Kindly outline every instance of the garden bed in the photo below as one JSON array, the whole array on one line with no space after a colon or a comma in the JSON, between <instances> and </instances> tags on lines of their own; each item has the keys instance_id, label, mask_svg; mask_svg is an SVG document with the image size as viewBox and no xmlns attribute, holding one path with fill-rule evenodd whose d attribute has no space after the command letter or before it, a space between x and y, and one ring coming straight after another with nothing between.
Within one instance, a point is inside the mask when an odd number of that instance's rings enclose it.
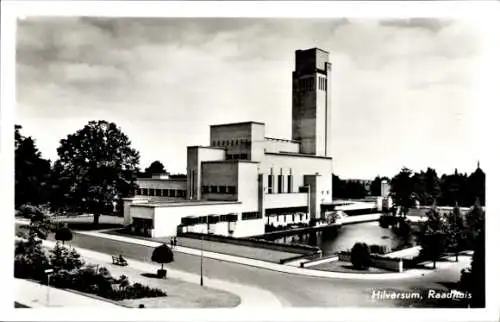
<instances>
[{"instance_id":1,"label":"garden bed","mask_svg":"<svg viewBox=\"0 0 500 322\"><path fill-rule=\"evenodd\" d=\"M330 262L324 263L307 267L307 269L311 269L324 271L339 272L344 273L379 274L394 273L391 271L373 267L370 267L366 270L359 270L354 268L350 262L340 261L332 261Z\"/></svg>"}]
</instances>

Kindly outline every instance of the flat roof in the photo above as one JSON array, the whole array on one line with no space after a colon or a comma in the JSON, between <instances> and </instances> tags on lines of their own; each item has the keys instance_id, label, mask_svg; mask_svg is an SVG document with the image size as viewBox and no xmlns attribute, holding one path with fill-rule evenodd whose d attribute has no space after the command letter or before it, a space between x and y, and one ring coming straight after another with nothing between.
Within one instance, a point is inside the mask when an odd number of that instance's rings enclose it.
<instances>
[{"instance_id":1,"label":"flat roof","mask_svg":"<svg viewBox=\"0 0 500 322\"><path fill-rule=\"evenodd\" d=\"M297 157L304 157L322 159L327 159L332 160L332 157L318 156L317 155L305 154L289 152L281 152L277 153L273 152L264 152L266 156L267 155L288 156Z\"/></svg>"},{"instance_id":2,"label":"flat roof","mask_svg":"<svg viewBox=\"0 0 500 322\"><path fill-rule=\"evenodd\" d=\"M301 141L295 140L285 139L269 137L265 137L265 140L276 141L283 141L293 143L295 143L299 144L300 142Z\"/></svg>"},{"instance_id":3,"label":"flat roof","mask_svg":"<svg viewBox=\"0 0 500 322\"><path fill-rule=\"evenodd\" d=\"M142 181L159 181L164 182L173 181L177 182L181 181L185 181L188 179L186 178L137 178L137 181L141 180Z\"/></svg>"},{"instance_id":4,"label":"flat roof","mask_svg":"<svg viewBox=\"0 0 500 322\"><path fill-rule=\"evenodd\" d=\"M200 162L203 164L204 163L258 163L260 162L249 160L241 160L238 159L234 160L220 160L204 161Z\"/></svg>"},{"instance_id":5,"label":"flat roof","mask_svg":"<svg viewBox=\"0 0 500 322\"><path fill-rule=\"evenodd\" d=\"M305 49L299 49L295 51L298 52L305 52L312 51L316 50L321 51L325 53L328 53L329 55L329 52L320 48L316 47L311 47L313 48Z\"/></svg>"},{"instance_id":6,"label":"flat roof","mask_svg":"<svg viewBox=\"0 0 500 322\"><path fill-rule=\"evenodd\" d=\"M210 127L216 127L233 126L238 125L251 124L255 124L264 125L266 124L262 122L250 121L245 121L247 122L242 122L230 123L220 124L210 125Z\"/></svg>"},{"instance_id":7,"label":"flat roof","mask_svg":"<svg viewBox=\"0 0 500 322\"><path fill-rule=\"evenodd\" d=\"M179 201L180 200L176 201L166 202L165 201L142 203L132 204L131 207L176 207L193 206L216 205L222 205L239 204L242 202L238 201L219 201L197 200L185 200Z\"/></svg>"},{"instance_id":8,"label":"flat roof","mask_svg":"<svg viewBox=\"0 0 500 322\"><path fill-rule=\"evenodd\" d=\"M195 148L212 149L216 149L225 150L225 148L224 147L212 146L205 146L197 145L195 146L190 146L186 147L189 149L191 148Z\"/></svg>"}]
</instances>

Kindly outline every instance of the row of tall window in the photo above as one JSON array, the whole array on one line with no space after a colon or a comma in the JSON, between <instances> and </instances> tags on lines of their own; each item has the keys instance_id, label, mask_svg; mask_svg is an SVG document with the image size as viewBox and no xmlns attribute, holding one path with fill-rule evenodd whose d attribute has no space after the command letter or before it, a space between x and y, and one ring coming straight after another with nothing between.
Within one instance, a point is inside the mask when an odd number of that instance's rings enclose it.
<instances>
[{"instance_id":1,"label":"row of tall window","mask_svg":"<svg viewBox=\"0 0 500 322\"><path fill-rule=\"evenodd\" d=\"M228 154L226 155L228 160L248 160L248 154L244 153L242 154Z\"/></svg>"},{"instance_id":2,"label":"row of tall window","mask_svg":"<svg viewBox=\"0 0 500 322\"><path fill-rule=\"evenodd\" d=\"M315 90L315 79L312 77L307 78L299 79L298 84L298 91L301 92L307 92ZM318 79L318 83L317 85L319 90L322 90L326 91L327 89L327 79L324 77L319 77Z\"/></svg>"},{"instance_id":3,"label":"row of tall window","mask_svg":"<svg viewBox=\"0 0 500 322\"><path fill-rule=\"evenodd\" d=\"M187 217L185 217L181 218L181 224L186 226L190 225L205 224L214 224L220 222L236 222L238 219L238 215L233 213L229 213L231 214L199 216Z\"/></svg>"},{"instance_id":4,"label":"row of tall window","mask_svg":"<svg viewBox=\"0 0 500 322\"><path fill-rule=\"evenodd\" d=\"M243 212L242 215L242 220L249 220L262 218L261 213L257 212Z\"/></svg>"},{"instance_id":5,"label":"row of tall window","mask_svg":"<svg viewBox=\"0 0 500 322\"><path fill-rule=\"evenodd\" d=\"M210 185L208 186L202 186L202 193L210 193L229 194L236 194L236 187L234 186L220 186Z\"/></svg>"},{"instance_id":6,"label":"row of tall window","mask_svg":"<svg viewBox=\"0 0 500 322\"><path fill-rule=\"evenodd\" d=\"M246 139L231 139L233 140L228 140L212 141L212 146L226 147L233 146L243 146L248 147L250 144L250 140Z\"/></svg>"},{"instance_id":7,"label":"row of tall window","mask_svg":"<svg viewBox=\"0 0 500 322\"><path fill-rule=\"evenodd\" d=\"M306 213L293 213L292 215L291 213L292 221L293 222L295 222L295 220L301 221L304 220L308 220L308 214ZM271 217L276 218L276 221L280 221L285 222L288 215L289 216L291 215L289 214L278 214L274 215L266 215L267 217Z\"/></svg>"},{"instance_id":8,"label":"row of tall window","mask_svg":"<svg viewBox=\"0 0 500 322\"><path fill-rule=\"evenodd\" d=\"M136 195L141 196L148 196L169 197L180 197L185 198L186 196L186 190L174 189L162 189L142 188L138 188L140 189L136 189Z\"/></svg>"},{"instance_id":9,"label":"row of tall window","mask_svg":"<svg viewBox=\"0 0 500 322\"><path fill-rule=\"evenodd\" d=\"M281 174L276 176L272 174L271 174L269 175L268 176L268 181L267 190L268 194L277 193L292 193L293 191L293 177L292 175L288 175L286 176ZM277 179L277 184L275 185L275 176ZM286 183L285 180L285 176L286 178ZM277 189L274 188L277 186Z\"/></svg>"},{"instance_id":10,"label":"row of tall window","mask_svg":"<svg viewBox=\"0 0 500 322\"><path fill-rule=\"evenodd\" d=\"M308 78L299 79L298 86L299 93L300 92L304 92L313 91L314 89L314 78L310 78L312 77Z\"/></svg>"},{"instance_id":11,"label":"row of tall window","mask_svg":"<svg viewBox=\"0 0 500 322\"><path fill-rule=\"evenodd\" d=\"M318 87L321 91L322 90L326 91L327 89L327 79L323 77L319 77L318 80Z\"/></svg>"}]
</instances>

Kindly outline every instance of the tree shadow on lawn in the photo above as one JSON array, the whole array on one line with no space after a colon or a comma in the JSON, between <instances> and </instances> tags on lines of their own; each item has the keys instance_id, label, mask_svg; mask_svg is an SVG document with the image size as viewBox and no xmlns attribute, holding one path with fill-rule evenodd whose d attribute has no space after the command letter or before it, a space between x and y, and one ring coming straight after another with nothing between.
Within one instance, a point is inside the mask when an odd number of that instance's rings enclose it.
<instances>
[{"instance_id":1,"label":"tree shadow on lawn","mask_svg":"<svg viewBox=\"0 0 500 322\"><path fill-rule=\"evenodd\" d=\"M159 275L152 273L141 273L141 276L149 278L160 279L166 279L166 276L165 278L161 278L157 276Z\"/></svg>"},{"instance_id":2,"label":"tree shadow on lawn","mask_svg":"<svg viewBox=\"0 0 500 322\"><path fill-rule=\"evenodd\" d=\"M368 272L369 270L369 268L363 269L358 269L351 265L345 264L347 265L340 265L340 267L357 272Z\"/></svg>"},{"instance_id":3,"label":"tree shadow on lawn","mask_svg":"<svg viewBox=\"0 0 500 322\"><path fill-rule=\"evenodd\" d=\"M92 223L67 223L68 227L69 228L73 230L89 231L91 230L112 229L123 228L123 225L118 224L106 223L100 223L96 225Z\"/></svg>"}]
</instances>

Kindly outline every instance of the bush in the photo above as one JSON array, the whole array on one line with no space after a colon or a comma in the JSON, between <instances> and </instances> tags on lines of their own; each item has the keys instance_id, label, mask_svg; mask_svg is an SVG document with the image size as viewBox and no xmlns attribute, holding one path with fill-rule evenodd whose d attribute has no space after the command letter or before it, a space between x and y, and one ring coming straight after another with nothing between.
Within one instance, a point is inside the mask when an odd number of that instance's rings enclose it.
<instances>
[{"instance_id":1,"label":"bush","mask_svg":"<svg viewBox=\"0 0 500 322\"><path fill-rule=\"evenodd\" d=\"M73 235L70 229L66 226L58 229L57 230L55 234L55 238L57 241L61 241L63 242L63 246L66 241L70 241L73 239Z\"/></svg>"},{"instance_id":2,"label":"bush","mask_svg":"<svg viewBox=\"0 0 500 322\"><path fill-rule=\"evenodd\" d=\"M351 252L351 262L354 268L357 269L364 270L369 268L370 266L370 250L367 244L358 242L352 247Z\"/></svg>"},{"instance_id":3,"label":"bush","mask_svg":"<svg viewBox=\"0 0 500 322\"><path fill-rule=\"evenodd\" d=\"M163 265L174 261L174 256L172 251L165 243L155 248L152 254L151 259L153 262L160 263L161 265L161 270L163 270Z\"/></svg>"}]
</instances>

